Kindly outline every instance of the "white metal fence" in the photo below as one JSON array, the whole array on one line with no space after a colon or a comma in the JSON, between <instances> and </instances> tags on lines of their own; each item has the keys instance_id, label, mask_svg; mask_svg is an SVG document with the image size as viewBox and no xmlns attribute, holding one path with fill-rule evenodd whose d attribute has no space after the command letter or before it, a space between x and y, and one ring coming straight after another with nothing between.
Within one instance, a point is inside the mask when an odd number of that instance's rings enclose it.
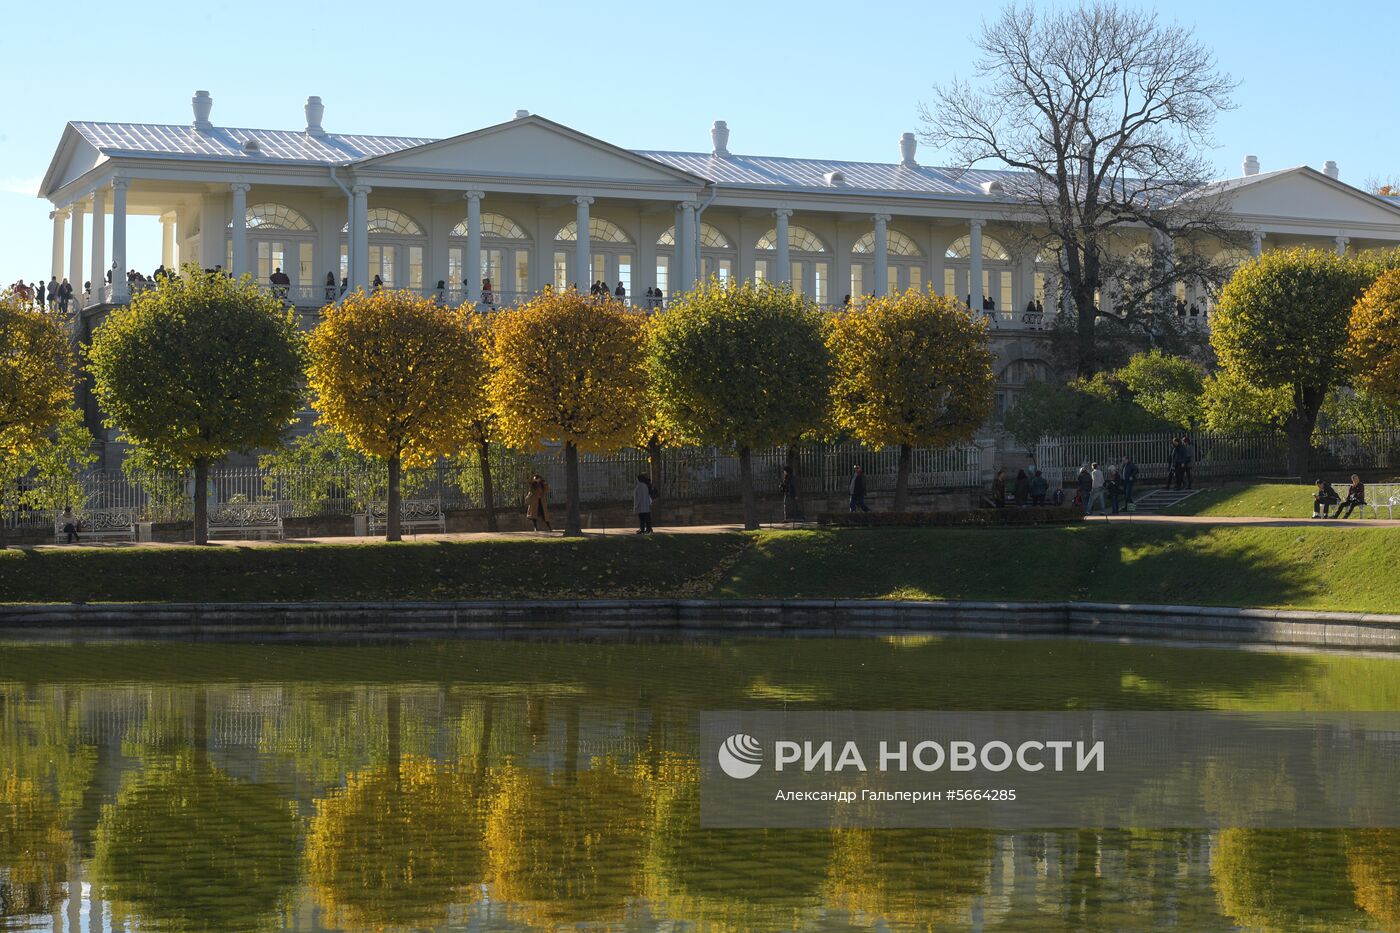
<instances>
[{"instance_id":1,"label":"white metal fence","mask_svg":"<svg viewBox=\"0 0 1400 933\"><path fill-rule=\"evenodd\" d=\"M192 517L193 474L158 473L132 477L119 472L91 472L48 489L32 479L8 484L0 500L0 526L47 526L66 504L78 509L131 509L141 521L180 521ZM284 518L318 515L346 515L366 512L370 504L387 497L387 476L383 467L327 465L280 469L248 467L210 469L208 494L212 503L278 503ZM845 493L855 463L863 466L871 491L894 487L898 450L871 450L857 444L812 444L799 447L799 472L803 494ZM663 497L674 499L734 498L739 494L739 458L710 448L662 448L660 476L652 477ZM444 461L430 468L403 470L403 498L438 499L445 509L482 507L481 478L475 456ZM630 501L639 474L651 473L645 450L626 450L613 454L580 456L580 500L587 505ZM497 509L521 506L529 474L539 472L552 486L555 500L562 500L565 487L563 451L526 455L498 449L493 457L492 477ZM914 450L911 489L977 486L982 452L975 446ZM752 453L755 489L760 494L776 494L788 449L782 446Z\"/></svg>"},{"instance_id":2,"label":"white metal fence","mask_svg":"<svg viewBox=\"0 0 1400 933\"><path fill-rule=\"evenodd\" d=\"M1118 464L1126 455L1136 461L1142 482L1164 481L1169 468L1172 434L1047 437L1036 448L1036 461L1051 483L1071 481L1081 465L1095 461L1103 465ZM1241 478L1284 475L1287 462L1287 441L1281 432L1235 435L1200 432L1190 436L1196 455L1191 467L1193 478ZM1354 432L1318 432L1312 439L1308 470L1329 477L1339 471L1400 469L1400 428Z\"/></svg>"}]
</instances>

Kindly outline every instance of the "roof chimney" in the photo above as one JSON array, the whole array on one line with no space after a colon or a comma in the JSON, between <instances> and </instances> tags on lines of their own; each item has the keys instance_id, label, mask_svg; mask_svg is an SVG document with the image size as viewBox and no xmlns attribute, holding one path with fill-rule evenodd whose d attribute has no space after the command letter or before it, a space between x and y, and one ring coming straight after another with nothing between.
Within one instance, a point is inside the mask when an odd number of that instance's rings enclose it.
<instances>
[{"instance_id":1,"label":"roof chimney","mask_svg":"<svg viewBox=\"0 0 1400 933\"><path fill-rule=\"evenodd\" d=\"M1327 160L1324 164L1322 171L1324 175L1333 179L1339 179L1339 169L1336 161L1331 160Z\"/></svg>"},{"instance_id":2,"label":"roof chimney","mask_svg":"<svg viewBox=\"0 0 1400 933\"><path fill-rule=\"evenodd\" d=\"M325 135L322 123L325 109L320 96L309 96L304 106L306 125L305 131L308 135L320 137Z\"/></svg>"},{"instance_id":3,"label":"roof chimney","mask_svg":"<svg viewBox=\"0 0 1400 933\"><path fill-rule=\"evenodd\" d=\"M514 113L514 119L522 119L528 117L531 113L526 109L517 109Z\"/></svg>"},{"instance_id":4,"label":"roof chimney","mask_svg":"<svg viewBox=\"0 0 1400 933\"><path fill-rule=\"evenodd\" d=\"M194 119L192 125L196 130L211 130L213 126L209 119L212 109L213 100L208 90L197 90L191 101Z\"/></svg>"},{"instance_id":5,"label":"roof chimney","mask_svg":"<svg viewBox=\"0 0 1400 933\"><path fill-rule=\"evenodd\" d=\"M729 131L726 120L715 120L712 126L711 133L713 151L712 155L716 157L730 157L727 146L729 138Z\"/></svg>"},{"instance_id":6,"label":"roof chimney","mask_svg":"<svg viewBox=\"0 0 1400 933\"><path fill-rule=\"evenodd\" d=\"M900 144L901 166L907 168L914 168L918 166L915 160L915 155L917 147L917 141L915 135L911 132L906 132L901 135Z\"/></svg>"},{"instance_id":7,"label":"roof chimney","mask_svg":"<svg viewBox=\"0 0 1400 933\"><path fill-rule=\"evenodd\" d=\"M1251 176L1259 174L1260 170L1260 163L1256 155L1245 155L1242 165L1243 176Z\"/></svg>"}]
</instances>

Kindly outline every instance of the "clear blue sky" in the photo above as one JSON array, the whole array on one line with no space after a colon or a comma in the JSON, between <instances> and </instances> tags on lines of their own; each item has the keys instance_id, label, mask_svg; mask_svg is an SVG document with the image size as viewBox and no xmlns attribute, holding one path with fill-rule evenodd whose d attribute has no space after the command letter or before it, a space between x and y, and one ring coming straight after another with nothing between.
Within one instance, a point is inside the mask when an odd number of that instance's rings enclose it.
<instances>
[{"instance_id":1,"label":"clear blue sky","mask_svg":"<svg viewBox=\"0 0 1400 933\"><path fill-rule=\"evenodd\" d=\"M969 72L970 42L984 15L975 5L890 0L877 4L751 2L663 3L647 0L486 3L307 3L169 4L134 0L119 7L79 0L68 4L15 3L6 15L7 77L0 131L0 284L48 275L51 239L50 206L34 196L67 120L188 123L193 90L211 90L216 125L299 129L306 95L323 96L328 131L447 137L507 119L522 107L627 148L708 150L711 121L728 120L733 152L896 162L900 132L918 129L917 108L935 82ZM1180 1L1159 6L1162 18L1191 26L1241 84L1237 109L1221 116L1213 156L1221 174L1237 175L1243 154L1258 154L1264 170L1334 159L1350 184L1400 174L1400 123L1389 118L1396 59L1384 51L1394 8L1386 3ZM150 269L159 261L159 226L153 217L132 219L128 257L134 267ZM943 161L923 147L920 161Z\"/></svg>"}]
</instances>

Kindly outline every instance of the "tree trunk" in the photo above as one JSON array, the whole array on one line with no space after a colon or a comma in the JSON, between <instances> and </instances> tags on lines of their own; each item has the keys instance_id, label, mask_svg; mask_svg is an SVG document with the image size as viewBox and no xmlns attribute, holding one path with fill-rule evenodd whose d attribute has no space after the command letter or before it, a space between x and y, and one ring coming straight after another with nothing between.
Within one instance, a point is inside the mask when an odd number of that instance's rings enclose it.
<instances>
[{"instance_id":1,"label":"tree trunk","mask_svg":"<svg viewBox=\"0 0 1400 933\"><path fill-rule=\"evenodd\" d=\"M1284 426L1287 437L1287 468L1290 475L1305 479L1309 468L1311 445L1311 438L1322 402L1325 397L1325 391L1305 387L1299 391L1294 408L1285 421Z\"/></svg>"},{"instance_id":2,"label":"tree trunk","mask_svg":"<svg viewBox=\"0 0 1400 933\"><path fill-rule=\"evenodd\" d=\"M564 536L569 537L582 537L580 505L578 449L572 441L565 443L566 479L566 518Z\"/></svg>"},{"instance_id":3,"label":"tree trunk","mask_svg":"<svg viewBox=\"0 0 1400 933\"><path fill-rule=\"evenodd\" d=\"M489 457L489 442L483 439L478 442L478 454L482 485L482 498L486 519L486 527L489 532L499 531L497 519L494 508L494 496L492 478Z\"/></svg>"},{"instance_id":4,"label":"tree trunk","mask_svg":"<svg viewBox=\"0 0 1400 933\"><path fill-rule=\"evenodd\" d=\"M894 498L893 512L900 513L907 511L909 479L912 461L912 447L908 444L901 444L899 450L898 468Z\"/></svg>"},{"instance_id":5,"label":"tree trunk","mask_svg":"<svg viewBox=\"0 0 1400 933\"><path fill-rule=\"evenodd\" d=\"M401 469L401 460L400 455L396 453L388 459L388 488L386 510L386 540L392 542L401 541L400 477Z\"/></svg>"},{"instance_id":6,"label":"tree trunk","mask_svg":"<svg viewBox=\"0 0 1400 933\"><path fill-rule=\"evenodd\" d=\"M1077 321L1076 362L1077 376L1090 377L1096 372L1095 329L1097 314L1094 304L1092 290L1087 290L1087 295L1075 294Z\"/></svg>"},{"instance_id":7,"label":"tree trunk","mask_svg":"<svg viewBox=\"0 0 1400 933\"><path fill-rule=\"evenodd\" d=\"M208 511L207 502L208 480L208 458L196 458L194 465L194 519L193 524L194 544L203 545L208 543Z\"/></svg>"},{"instance_id":8,"label":"tree trunk","mask_svg":"<svg viewBox=\"0 0 1400 933\"><path fill-rule=\"evenodd\" d=\"M738 455L739 459L741 496L744 526L745 530L757 530L759 525L753 487L752 465L750 447L739 447Z\"/></svg>"},{"instance_id":9,"label":"tree trunk","mask_svg":"<svg viewBox=\"0 0 1400 933\"><path fill-rule=\"evenodd\" d=\"M792 502L790 519L794 521L803 521L801 466L798 445L794 442L787 447L786 465L789 469L792 485Z\"/></svg>"},{"instance_id":10,"label":"tree trunk","mask_svg":"<svg viewBox=\"0 0 1400 933\"><path fill-rule=\"evenodd\" d=\"M661 444L659 436L653 433L647 441L647 452L648 470L653 484L660 494L661 490Z\"/></svg>"}]
</instances>

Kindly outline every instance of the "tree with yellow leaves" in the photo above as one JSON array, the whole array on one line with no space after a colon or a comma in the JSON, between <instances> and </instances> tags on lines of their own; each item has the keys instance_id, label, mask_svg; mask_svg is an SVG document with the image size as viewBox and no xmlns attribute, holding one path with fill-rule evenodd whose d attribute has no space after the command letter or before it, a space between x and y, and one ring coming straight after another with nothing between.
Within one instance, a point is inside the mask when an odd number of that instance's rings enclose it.
<instances>
[{"instance_id":1,"label":"tree with yellow leaves","mask_svg":"<svg viewBox=\"0 0 1400 933\"><path fill-rule=\"evenodd\" d=\"M1355 304L1350 313L1347 359L1357 385L1376 398L1395 404L1400 403L1400 269L1393 269L1380 275Z\"/></svg>"},{"instance_id":2,"label":"tree with yellow leaves","mask_svg":"<svg viewBox=\"0 0 1400 933\"><path fill-rule=\"evenodd\" d=\"M833 358L832 421L867 445L878 447L898 445L899 455L894 511L906 509L913 446L943 446L970 439L991 412L994 388L993 353L989 350L984 320L975 320L957 300L930 293L911 290L902 294L876 297L835 317L826 339Z\"/></svg>"},{"instance_id":3,"label":"tree with yellow leaves","mask_svg":"<svg viewBox=\"0 0 1400 933\"><path fill-rule=\"evenodd\" d=\"M645 315L615 302L595 303L573 290L541 294L525 305L497 313L492 324L490 396L498 417L499 432L506 443L517 449L537 449L545 440L563 444L566 463L566 535L580 535L578 456L580 450L610 452L633 443L642 427L647 380L642 363Z\"/></svg>"},{"instance_id":4,"label":"tree with yellow leaves","mask_svg":"<svg viewBox=\"0 0 1400 933\"><path fill-rule=\"evenodd\" d=\"M72 355L65 335L57 319L37 311L9 293L0 298L0 462L24 458L46 443L51 433L68 415L72 407L74 382Z\"/></svg>"},{"instance_id":5,"label":"tree with yellow leaves","mask_svg":"<svg viewBox=\"0 0 1400 933\"><path fill-rule=\"evenodd\" d=\"M480 399L484 361L480 345L470 332L470 309L448 309L412 292L384 290L370 295L359 291L327 309L309 339L310 362L308 376L321 422L341 432L357 451L384 458L388 462L387 541L401 539L400 485L401 467L428 464L437 457L458 452L471 443L471 419Z\"/></svg>"}]
</instances>

